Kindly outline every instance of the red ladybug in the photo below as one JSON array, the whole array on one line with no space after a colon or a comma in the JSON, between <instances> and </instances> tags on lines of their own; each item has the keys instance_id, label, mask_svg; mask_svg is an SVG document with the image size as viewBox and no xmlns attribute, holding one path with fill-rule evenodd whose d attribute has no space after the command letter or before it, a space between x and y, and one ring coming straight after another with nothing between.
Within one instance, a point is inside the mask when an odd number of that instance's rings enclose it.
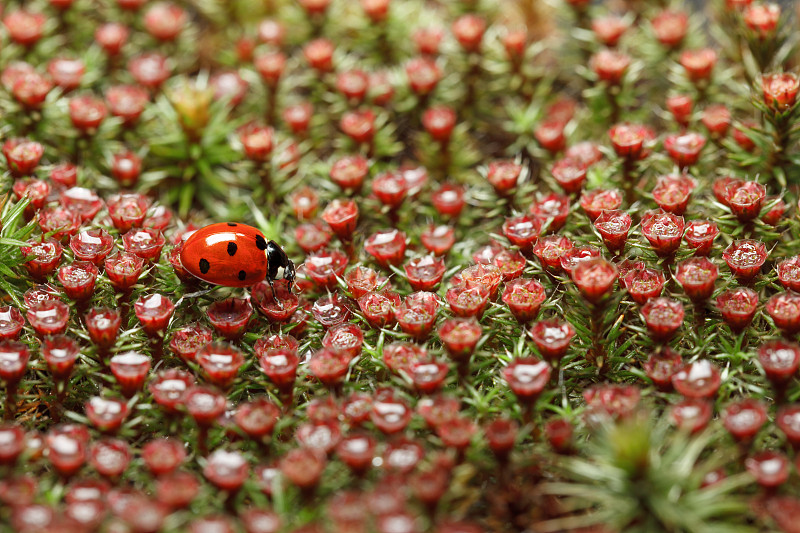
<instances>
[{"instance_id":1,"label":"red ladybug","mask_svg":"<svg viewBox=\"0 0 800 533\"><path fill-rule=\"evenodd\" d=\"M288 281L291 287L295 278L295 266L284 251L273 241L267 241L262 233L256 228L243 224L227 222L209 225L193 233L185 242L180 254L180 259L184 269L199 279L218 285L233 287L245 287L254 285L266 279L272 288L275 297L274 281L282 278Z\"/></svg>"}]
</instances>

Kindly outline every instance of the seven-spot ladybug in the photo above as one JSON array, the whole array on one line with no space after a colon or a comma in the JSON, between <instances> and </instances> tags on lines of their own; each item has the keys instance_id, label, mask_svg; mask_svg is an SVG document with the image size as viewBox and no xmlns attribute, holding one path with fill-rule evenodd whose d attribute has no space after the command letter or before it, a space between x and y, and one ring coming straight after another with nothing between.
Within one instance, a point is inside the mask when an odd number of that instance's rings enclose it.
<instances>
[{"instance_id":1,"label":"seven-spot ladybug","mask_svg":"<svg viewBox=\"0 0 800 533\"><path fill-rule=\"evenodd\" d=\"M282 278L288 281L291 287L295 278L295 266L284 251L273 241L267 241L262 233L256 228L242 224L229 222L209 225L191 234L184 244L180 254L180 259L184 269L199 279L218 285L233 287L245 287L254 285L265 279L272 286L273 297L276 297L274 281Z\"/></svg>"}]
</instances>

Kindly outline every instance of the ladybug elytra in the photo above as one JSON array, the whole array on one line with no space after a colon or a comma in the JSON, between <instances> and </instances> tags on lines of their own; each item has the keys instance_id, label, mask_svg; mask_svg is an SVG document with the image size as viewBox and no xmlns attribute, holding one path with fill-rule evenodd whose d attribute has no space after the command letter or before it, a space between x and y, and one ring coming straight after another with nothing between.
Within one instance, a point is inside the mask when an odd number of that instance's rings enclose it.
<instances>
[{"instance_id":1,"label":"ladybug elytra","mask_svg":"<svg viewBox=\"0 0 800 533\"><path fill-rule=\"evenodd\" d=\"M179 255L183 268L194 276L204 281L218 285L233 287L248 287L265 280L270 284L275 298L274 281L282 278L288 281L291 288L295 278L295 266L280 246L273 241L267 241L260 230L244 224L228 222L212 224L196 231L187 238Z\"/></svg>"}]
</instances>

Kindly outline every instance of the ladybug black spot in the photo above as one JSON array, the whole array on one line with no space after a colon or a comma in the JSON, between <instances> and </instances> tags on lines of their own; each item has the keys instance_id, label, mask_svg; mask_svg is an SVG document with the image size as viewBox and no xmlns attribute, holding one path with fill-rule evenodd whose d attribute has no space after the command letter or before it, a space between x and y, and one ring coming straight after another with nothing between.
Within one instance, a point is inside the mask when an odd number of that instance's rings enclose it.
<instances>
[{"instance_id":1,"label":"ladybug black spot","mask_svg":"<svg viewBox=\"0 0 800 533\"><path fill-rule=\"evenodd\" d=\"M227 246L227 251L228 255L232 257L236 254L237 250L237 244L233 242L229 242Z\"/></svg>"},{"instance_id":2,"label":"ladybug black spot","mask_svg":"<svg viewBox=\"0 0 800 533\"><path fill-rule=\"evenodd\" d=\"M246 273L244 270L240 270L238 274L238 279L242 281L244 281L246 277Z\"/></svg>"},{"instance_id":3,"label":"ladybug black spot","mask_svg":"<svg viewBox=\"0 0 800 533\"><path fill-rule=\"evenodd\" d=\"M266 250L267 246L267 243L265 239L262 235L257 235L255 239L256 239L256 245L259 250Z\"/></svg>"},{"instance_id":4,"label":"ladybug black spot","mask_svg":"<svg viewBox=\"0 0 800 533\"><path fill-rule=\"evenodd\" d=\"M200 260L199 265L200 270L202 274L207 274L210 268L210 264L209 261L204 258Z\"/></svg>"},{"instance_id":5,"label":"ladybug black spot","mask_svg":"<svg viewBox=\"0 0 800 533\"><path fill-rule=\"evenodd\" d=\"M236 223L232 223L231 222L227 223L227 226L230 227L236 227L237 225Z\"/></svg>"}]
</instances>

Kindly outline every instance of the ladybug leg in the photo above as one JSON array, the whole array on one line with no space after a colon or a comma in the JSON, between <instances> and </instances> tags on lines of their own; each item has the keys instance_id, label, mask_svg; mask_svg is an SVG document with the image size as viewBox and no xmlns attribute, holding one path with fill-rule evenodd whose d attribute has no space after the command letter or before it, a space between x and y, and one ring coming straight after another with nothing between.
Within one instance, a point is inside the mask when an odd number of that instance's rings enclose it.
<instances>
[{"instance_id":1,"label":"ladybug leg","mask_svg":"<svg viewBox=\"0 0 800 533\"><path fill-rule=\"evenodd\" d=\"M274 302L283 310L284 308L282 301L278 299L276 290L274 284L274 280L270 277L268 275L267 280L271 288Z\"/></svg>"}]
</instances>

